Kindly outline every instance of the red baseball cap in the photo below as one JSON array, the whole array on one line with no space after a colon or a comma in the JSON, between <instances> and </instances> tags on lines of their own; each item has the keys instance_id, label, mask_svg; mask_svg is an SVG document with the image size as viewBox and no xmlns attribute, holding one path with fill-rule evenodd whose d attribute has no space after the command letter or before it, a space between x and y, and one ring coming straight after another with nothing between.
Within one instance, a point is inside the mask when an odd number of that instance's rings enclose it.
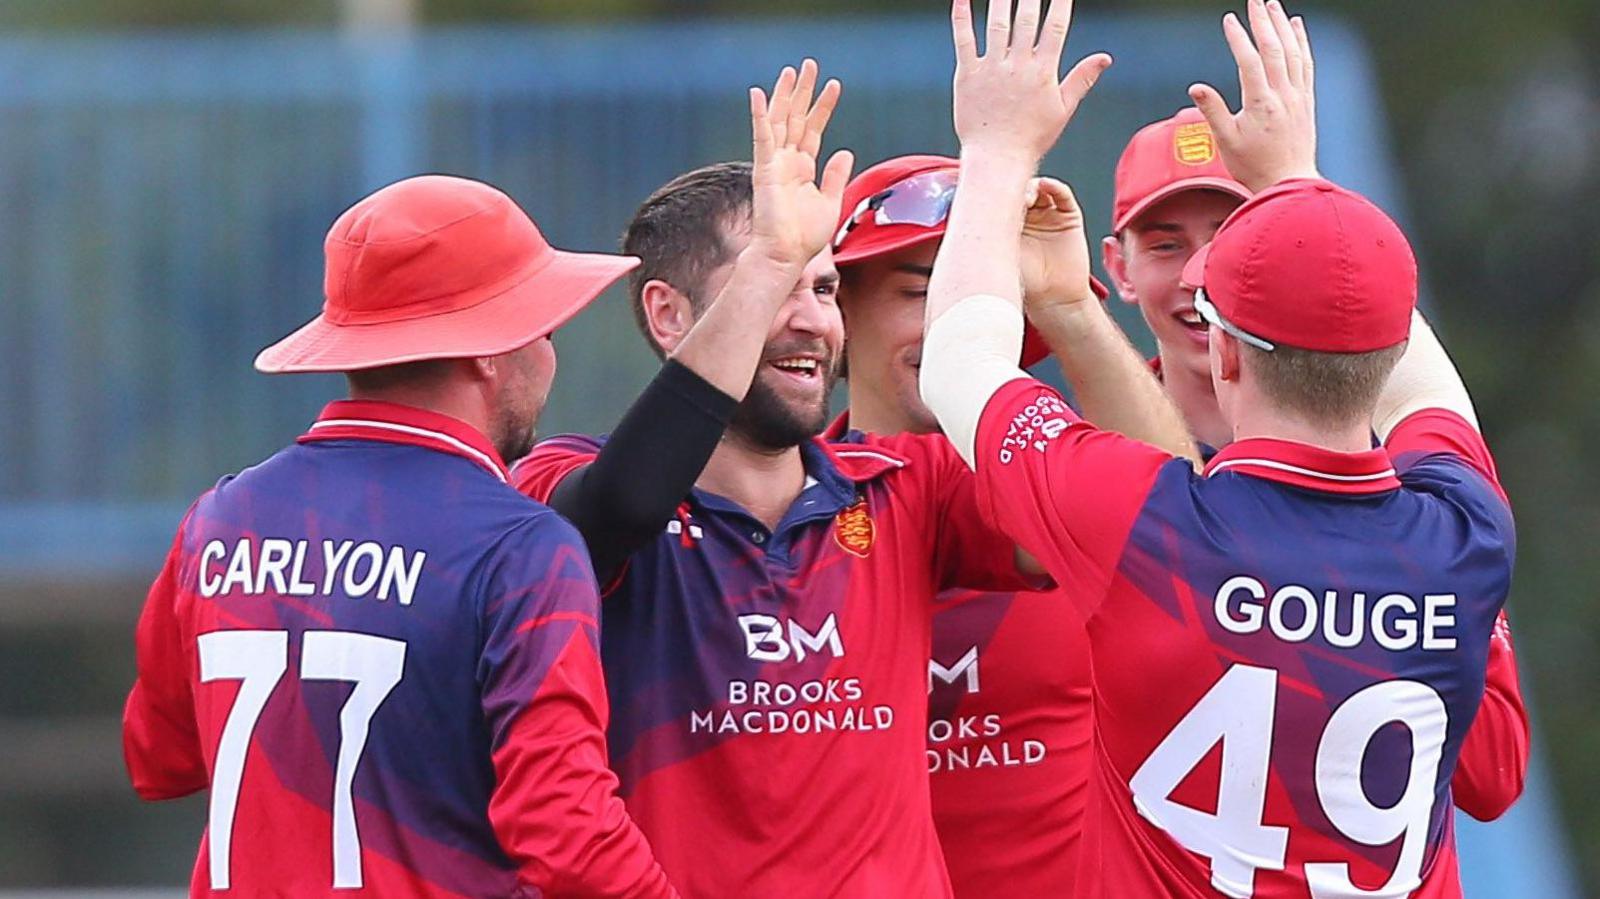
<instances>
[{"instance_id":1,"label":"red baseball cap","mask_svg":"<svg viewBox=\"0 0 1600 899\"><path fill-rule=\"evenodd\" d=\"M404 179L367 196L336 219L326 238L323 313L257 356L254 367L266 373L353 371L427 359L486 357L511 352L556 330L606 288L641 262L636 257L568 252L552 248L529 217L509 196L487 184L453 176L429 175Z\"/></svg>"},{"instance_id":2,"label":"red baseball cap","mask_svg":"<svg viewBox=\"0 0 1600 899\"><path fill-rule=\"evenodd\" d=\"M1418 290L1418 272L1412 249L1399 227L1383 211L1362 196L1321 179L1297 179L1276 184L1245 203L1224 222L1212 242L1199 250L1185 266L1181 281L1197 289L1196 308L1208 320L1247 343L1269 351L1277 344L1318 352L1361 353L1393 346L1407 339Z\"/></svg>"},{"instance_id":3,"label":"red baseball cap","mask_svg":"<svg viewBox=\"0 0 1600 899\"><path fill-rule=\"evenodd\" d=\"M941 238L945 232L947 215L939 215L937 223L930 225L908 224L878 224L875 216L865 215L864 202L915 176L935 172L946 173L952 185L959 170L959 160L949 157L933 155L908 155L888 159L864 170L851 180L845 189L838 228L845 233L834 242L834 263L844 265Z\"/></svg>"},{"instance_id":4,"label":"red baseball cap","mask_svg":"<svg viewBox=\"0 0 1600 899\"><path fill-rule=\"evenodd\" d=\"M953 193L960 160L938 155L907 155L886 160L864 170L847 185L843 198L838 233L834 245L834 263L841 267L941 238L946 232L949 197L944 198L942 206L931 204L923 211L936 220L933 224L902 223L878 224L876 215L866 215L872 199L909 180L931 174L943 176ZM1048 346L1031 324L1025 327L1021 364L1026 368L1049 356ZM1105 285L1091 275L1090 288L1102 301L1110 295ZM931 178L927 188L938 190L937 182ZM934 200L924 192L923 199Z\"/></svg>"},{"instance_id":5,"label":"red baseball cap","mask_svg":"<svg viewBox=\"0 0 1600 899\"><path fill-rule=\"evenodd\" d=\"M1193 189L1211 189L1247 200L1250 192L1229 174L1219 155L1212 131L1199 111L1191 106L1169 118L1145 126L1133 136L1120 158L1115 173L1112 233L1120 232L1144 211L1174 194Z\"/></svg>"}]
</instances>

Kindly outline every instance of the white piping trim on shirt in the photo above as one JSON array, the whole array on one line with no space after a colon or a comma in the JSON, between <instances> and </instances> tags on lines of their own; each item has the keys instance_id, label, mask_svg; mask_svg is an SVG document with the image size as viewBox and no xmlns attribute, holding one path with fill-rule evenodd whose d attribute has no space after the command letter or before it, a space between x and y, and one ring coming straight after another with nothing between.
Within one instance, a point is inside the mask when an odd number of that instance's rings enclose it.
<instances>
[{"instance_id":1,"label":"white piping trim on shirt","mask_svg":"<svg viewBox=\"0 0 1600 899\"><path fill-rule=\"evenodd\" d=\"M1348 482L1364 482L1381 480L1396 476L1396 471L1392 467L1376 473L1357 475L1341 475L1322 472L1268 459L1237 458L1225 460L1215 465L1208 474L1214 474L1232 466L1241 465L1254 465L1328 480Z\"/></svg>"},{"instance_id":2,"label":"white piping trim on shirt","mask_svg":"<svg viewBox=\"0 0 1600 899\"><path fill-rule=\"evenodd\" d=\"M905 465L905 461L889 456L868 450L840 450L835 447L834 454L842 458L867 457L888 463L898 468Z\"/></svg>"},{"instance_id":3,"label":"white piping trim on shirt","mask_svg":"<svg viewBox=\"0 0 1600 899\"><path fill-rule=\"evenodd\" d=\"M441 432L394 423L370 420L348 419L324 419L311 424L311 430L324 427L346 426L369 427L382 430L388 430L438 440L451 446L479 461L503 482L507 482L507 477L491 457L474 447L450 435Z\"/></svg>"}]
</instances>

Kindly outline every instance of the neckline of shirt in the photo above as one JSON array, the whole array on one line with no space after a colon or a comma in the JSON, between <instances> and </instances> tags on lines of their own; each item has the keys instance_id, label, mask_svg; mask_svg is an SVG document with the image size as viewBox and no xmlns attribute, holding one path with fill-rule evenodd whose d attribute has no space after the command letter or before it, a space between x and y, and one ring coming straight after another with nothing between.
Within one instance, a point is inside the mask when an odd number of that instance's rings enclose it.
<instances>
[{"instance_id":1,"label":"neckline of shirt","mask_svg":"<svg viewBox=\"0 0 1600 899\"><path fill-rule=\"evenodd\" d=\"M468 459L504 482L508 482L508 469L489 439L474 427L454 417L407 405L373 400L335 400L326 406L306 433L297 438L300 443L329 440L366 440L427 448Z\"/></svg>"},{"instance_id":2,"label":"neckline of shirt","mask_svg":"<svg viewBox=\"0 0 1600 899\"><path fill-rule=\"evenodd\" d=\"M1249 438L1232 443L1219 451L1204 468L1207 477L1230 472L1319 491L1346 494L1376 494L1399 488L1401 484L1387 451L1381 447L1358 452L1341 452L1294 441L1271 438Z\"/></svg>"}]
</instances>

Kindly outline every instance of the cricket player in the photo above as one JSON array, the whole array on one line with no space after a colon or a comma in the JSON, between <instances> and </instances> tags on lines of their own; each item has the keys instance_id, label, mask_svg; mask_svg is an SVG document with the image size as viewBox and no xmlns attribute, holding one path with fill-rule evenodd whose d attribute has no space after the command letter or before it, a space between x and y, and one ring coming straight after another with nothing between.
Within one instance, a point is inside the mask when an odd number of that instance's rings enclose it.
<instances>
[{"instance_id":1,"label":"cricket player","mask_svg":"<svg viewBox=\"0 0 1600 899\"><path fill-rule=\"evenodd\" d=\"M1415 308L1416 265L1403 234L1377 207L1316 175L1311 52L1303 25L1273 4L1250 0L1251 34L1230 14L1224 29L1241 71L1243 111L1232 116L1212 87L1190 89L1217 134L1228 168L1243 183L1271 184L1234 213L1184 273L1209 324L1212 380L1233 441L1199 475L1183 460L1092 426L1014 364L1022 330L1016 212L995 198L1025 195L1033 170L1109 58L1098 54L1055 83L1069 13L1053 4L1035 44L1040 12L1036 0L991 8L987 53L977 55L968 0L956 0L956 127L962 142L962 183L931 282L921 390L951 440L977 468L982 509L1042 562L1087 614L1095 686L1096 758L1078 889L1079 896L1460 896L1451 829L1449 777L1481 696L1491 632L1509 586L1514 540L1511 518L1459 376ZM1132 402L1167 402L1152 376L1085 290L1057 352L1073 361L1067 378L1121 381Z\"/></svg>"},{"instance_id":2,"label":"cricket player","mask_svg":"<svg viewBox=\"0 0 1600 899\"><path fill-rule=\"evenodd\" d=\"M1115 172L1112 233L1101 241L1102 261L1123 301L1136 304L1159 350L1151 364L1207 458L1232 440L1210 379L1209 326L1195 309L1195 287L1182 283L1182 268L1203 245L1210 241L1224 220L1254 192L1232 177L1223 163L1214 133L1199 109L1191 107L1138 130L1122 153ZM1503 612L1491 640L1485 696L1463 748L1452 784L1453 801L1471 816L1486 821L1499 817L1520 797L1526 776L1530 736L1508 623Z\"/></svg>"},{"instance_id":3,"label":"cricket player","mask_svg":"<svg viewBox=\"0 0 1600 899\"><path fill-rule=\"evenodd\" d=\"M713 165L674 179L645 202L626 232L624 247L645 260L630 282L641 324L666 365L608 439L561 437L543 443L513 472L518 485L575 518L605 583L603 654L614 707L610 747L627 805L684 895L703 897L943 897L951 891L930 812L926 751L930 622L938 593L949 588L1016 589L1038 584L1018 574L1011 542L980 523L971 473L940 436L906 435L839 442L819 440L844 334L835 296L838 275L827 248L838 225L849 162L828 164L815 185L822 132L839 90L830 84L813 100L815 66L780 76L770 107L761 93L753 94L754 165Z\"/></svg>"},{"instance_id":4,"label":"cricket player","mask_svg":"<svg viewBox=\"0 0 1600 899\"><path fill-rule=\"evenodd\" d=\"M1011 898L1071 895L1091 761L1090 680L1087 639L1072 602L1048 592L993 592L957 588L941 594L935 608L929 673L929 728L926 746L934 819L956 896L987 897L1001 884ZM833 256L842 276L839 299L847 334L849 409L829 430L829 438L864 440L865 434L936 433L939 425L918 392L927 284L957 184L958 159L916 154L887 160L859 174L847 188ZM1052 242L1059 234L1031 215L1023 234L1042 259L1063 253ZM1079 285L1054 285L1038 280L1023 286L1028 298L1078 292ZM1024 365L1042 355L1024 344ZM1032 345L1046 349L1036 334Z\"/></svg>"},{"instance_id":5,"label":"cricket player","mask_svg":"<svg viewBox=\"0 0 1600 899\"><path fill-rule=\"evenodd\" d=\"M618 796L604 741L607 713L597 639L598 595L585 548L570 524L508 486L505 459L527 451L556 367L549 334L639 262L635 258L554 250L511 198L485 184L444 175L398 181L362 200L338 218L326 238L326 300L320 316L256 357L261 372L344 372L350 398L330 403L297 443L206 491L186 514L138 625L138 674L124 716L124 747L131 780L142 798L163 800L209 789L209 820L191 883L193 896L676 897Z\"/></svg>"}]
</instances>

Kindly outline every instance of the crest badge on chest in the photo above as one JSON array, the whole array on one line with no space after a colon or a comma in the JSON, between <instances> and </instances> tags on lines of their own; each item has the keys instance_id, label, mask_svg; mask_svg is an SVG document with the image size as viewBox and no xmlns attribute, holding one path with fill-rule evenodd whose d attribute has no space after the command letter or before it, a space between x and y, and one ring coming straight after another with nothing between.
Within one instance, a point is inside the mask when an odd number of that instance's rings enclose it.
<instances>
[{"instance_id":1,"label":"crest badge on chest","mask_svg":"<svg viewBox=\"0 0 1600 899\"><path fill-rule=\"evenodd\" d=\"M865 497L858 497L854 504L838 513L835 520L834 537L839 546L847 552L860 558L866 558L870 552L875 540L875 525L869 513Z\"/></svg>"}]
</instances>

